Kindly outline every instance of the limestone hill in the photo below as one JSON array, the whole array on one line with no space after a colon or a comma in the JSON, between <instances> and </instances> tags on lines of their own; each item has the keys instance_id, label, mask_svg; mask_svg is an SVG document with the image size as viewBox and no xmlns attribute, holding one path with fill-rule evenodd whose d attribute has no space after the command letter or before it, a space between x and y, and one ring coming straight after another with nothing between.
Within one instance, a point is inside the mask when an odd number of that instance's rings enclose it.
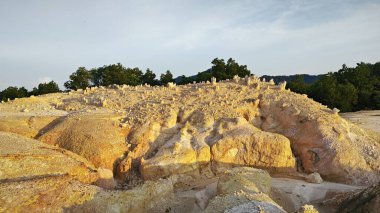
<instances>
[{"instance_id":1,"label":"limestone hill","mask_svg":"<svg viewBox=\"0 0 380 213\"><path fill-rule=\"evenodd\" d=\"M152 191L152 197L141 198L136 205L146 206L141 211L151 211L151 207L160 202L163 211L176 212L179 206L189 205L188 211L202 210L208 211L215 205L222 211L228 210L233 211L260 206L282 212L281 207L268 197L268 190L246 191L236 194L232 191L225 194L208 190L207 186L226 174L240 175L234 167L253 167L268 171L271 176L276 176L307 179L309 173L318 172L324 180L356 185L370 185L380 181L380 143L377 137L340 117L338 113L302 95L285 90L285 83L264 82L253 76L228 80L221 82L210 82L177 86L173 84L163 87L139 86L135 87L125 86L97 87L65 93L60 93L22 99L0 104L0 132L10 132L0 134L0 160L7 163L0 165L0 206L4 206L0 211L24 210L12 207L22 204L7 200L7 191L15 190L13 183L20 181L24 184L35 184L42 189L27 193L49 193L42 183L64 186L68 190L81 186L90 195L78 203L66 201L52 209L68 209L72 211L108 211L107 207L98 207L100 196L112 198L119 212L133 211L129 204L115 201L124 197L124 193L138 193L137 187ZM17 175L19 171L10 172L11 167L25 168L50 168L45 164L56 165L60 160L59 169L38 173L27 173L20 179ZM132 189L111 195L97 187L88 185L89 181L104 188ZM224 207L216 204L225 200L240 199L238 203L232 202ZM37 211L46 200L28 204ZM254 178L246 178L247 186L231 186L232 189L245 189ZM192 196L185 196L182 192L195 189L199 190ZM159 200L159 192L168 195L168 200ZM155 186L166 180L167 188ZM218 189L227 179L221 178ZM82 166L77 165L70 159L76 159ZM196 209L189 200L194 199ZM69 196L63 192L58 196ZM9 153L18 152L16 157ZM68 159L59 160L62 155ZM248 171L255 175L257 171ZM245 202L240 202L243 195ZM207 208L210 199L211 205Z\"/></svg>"}]
</instances>

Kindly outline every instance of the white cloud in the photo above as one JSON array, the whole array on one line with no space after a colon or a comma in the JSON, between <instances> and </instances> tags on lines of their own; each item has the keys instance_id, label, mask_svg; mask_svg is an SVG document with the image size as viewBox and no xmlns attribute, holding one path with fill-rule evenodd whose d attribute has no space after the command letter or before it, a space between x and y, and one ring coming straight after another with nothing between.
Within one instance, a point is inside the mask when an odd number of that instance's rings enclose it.
<instances>
[{"instance_id":1,"label":"white cloud","mask_svg":"<svg viewBox=\"0 0 380 213\"><path fill-rule=\"evenodd\" d=\"M61 84L68 80L68 76L80 66L90 68L120 62L127 66L137 66L143 69L149 67L158 74L169 69L176 75L191 75L208 68L212 59L216 57L233 57L240 63L245 64L259 74L286 74L298 72L321 73L333 70L344 63L350 64L361 60L372 62L380 59L379 51L380 47L380 2L365 0L340 0L332 1L328 0L312 1L294 0L290 1L276 0L261 1L257 0L232 1L228 0L154 1L81 1L67 0L59 3L52 1L41 3L9 3L8 7L0 7L0 76L1 85L15 84L21 86L36 85L35 76L47 76L51 78L39 79L38 83L52 79Z\"/></svg>"}]
</instances>

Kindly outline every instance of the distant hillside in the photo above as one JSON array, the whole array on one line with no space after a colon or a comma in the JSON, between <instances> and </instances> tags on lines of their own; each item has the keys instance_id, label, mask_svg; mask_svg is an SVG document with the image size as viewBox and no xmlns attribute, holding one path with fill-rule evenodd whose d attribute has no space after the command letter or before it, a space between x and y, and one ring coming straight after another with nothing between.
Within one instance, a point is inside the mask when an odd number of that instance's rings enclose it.
<instances>
[{"instance_id":1,"label":"distant hillside","mask_svg":"<svg viewBox=\"0 0 380 213\"><path fill-rule=\"evenodd\" d=\"M293 80L297 75L284 75L276 76L264 75L259 78L261 79L265 78L267 80L273 79L276 84L282 81L284 81L289 82ZM322 75L316 75L300 74L304 76L305 83L310 84L311 84L318 80Z\"/></svg>"}]
</instances>

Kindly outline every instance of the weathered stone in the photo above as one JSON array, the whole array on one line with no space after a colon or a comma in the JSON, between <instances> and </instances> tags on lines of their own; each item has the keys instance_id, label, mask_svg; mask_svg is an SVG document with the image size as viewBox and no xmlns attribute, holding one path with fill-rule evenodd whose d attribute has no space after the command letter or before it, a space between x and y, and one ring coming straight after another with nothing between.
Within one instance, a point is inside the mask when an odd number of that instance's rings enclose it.
<instances>
[{"instance_id":1,"label":"weathered stone","mask_svg":"<svg viewBox=\"0 0 380 213\"><path fill-rule=\"evenodd\" d=\"M301 207L297 212L298 213L318 213L318 211L313 207L315 206L309 205L305 205Z\"/></svg>"},{"instance_id":2,"label":"weathered stone","mask_svg":"<svg viewBox=\"0 0 380 213\"><path fill-rule=\"evenodd\" d=\"M48 144L56 145L76 153L84 157L93 163L97 167L103 167L112 170L115 162L127 151L127 148L125 140L126 130L113 125L113 118L116 115L108 114L91 114L80 116L68 117L54 127L38 139Z\"/></svg>"},{"instance_id":3,"label":"weathered stone","mask_svg":"<svg viewBox=\"0 0 380 213\"><path fill-rule=\"evenodd\" d=\"M213 167L216 171L223 170L223 168L228 168L242 166L252 166L278 172L291 171L295 171L295 160L292 153L289 140L281 135L262 131L249 124L243 119L241 124L236 125L236 127L231 127L231 129L223 129L224 123L219 124L220 139L212 145L211 151L213 163Z\"/></svg>"},{"instance_id":4,"label":"weathered stone","mask_svg":"<svg viewBox=\"0 0 380 213\"><path fill-rule=\"evenodd\" d=\"M380 182L376 185L371 186L366 189L352 195L347 198L340 203L339 207L337 212L347 213L352 212L377 212L380 208Z\"/></svg>"},{"instance_id":5,"label":"weathered stone","mask_svg":"<svg viewBox=\"0 0 380 213\"><path fill-rule=\"evenodd\" d=\"M97 212L147 212L153 209L159 209L165 206L166 201L173 196L173 187L171 182L167 180L162 180L155 182L148 182L131 190L123 191L106 191L99 187L83 184L68 177L48 177L46 178L39 178L25 181L0 183L0 210L7 212Z\"/></svg>"},{"instance_id":6,"label":"weathered stone","mask_svg":"<svg viewBox=\"0 0 380 213\"><path fill-rule=\"evenodd\" d=\"M226 194L243 191L251 194L256 193L262 192L268 194L271 188L271 179L270 175L266 171L249 167L238 167L227 171L220 176L217 187L218 194Z\"/></svg>"},{"instance_id":7,"label":"weathered stone","mask_svg":"<svg viewBox=\"0 0 380 213\"><path fill-rule=\"evenodd\" d=\"M94 181L98 178L98 174L96 174L94 166L83 158L69 151L48 145L38 141L30 139L17 135L9 133L0 132L0 181L18 181L44 177L69 175L83 182L89 183Z\"/></svg>"},{"instance_id":8,"label":"weathered stone","mask_svg":"<svg viewBox=\"0 0 380 213\"><path fill-rule=\"evenodd\" d=\"M319 184L323 182L323 181L319 173L315 172L313 173L312 173L306 176L305 179L308 182L313 183L317 183Z\"/></svg>"}]
</instances>

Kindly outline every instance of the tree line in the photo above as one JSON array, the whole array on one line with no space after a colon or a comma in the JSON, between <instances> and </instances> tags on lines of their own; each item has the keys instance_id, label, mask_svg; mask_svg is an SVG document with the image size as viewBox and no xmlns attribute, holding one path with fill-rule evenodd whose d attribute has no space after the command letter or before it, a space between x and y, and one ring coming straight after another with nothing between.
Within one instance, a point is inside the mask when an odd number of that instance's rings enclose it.
<instances>
[{"instance_id":1,"label":"tree line","mask_svg":"<svg viewBox=\"0 0 380 213\"><path fill-rule=\"evenodd\" d=\"M308 75L296 75L287 85L292 91L303 94L307 94L311 98L331 108L335 107L345 112L350 111L380 109L380 61L374 64L361 62L354 67L348 67L344 64L341 69L337 71L318 76L317 80L310 83ZM206 71L200 72L192 76L186 76L184 75L174 78L170 70L168 70L157 78L156 74L149 68L144 72L137 67L133 68L128 68L119 63L90 69L84 67L80 67L73 73L69 76L69 80L64 83L65 88L68 90L84 89L88 87L99 86L107 86L115 84L120 85L124 84L134 86L144 84L148 84L152 86L159 85L165 85L170 82L174 82L180 85L195 82L201 82L210 81L213 76L219 81L233 78L234 74L243 77L252 73L245 65L240 65L232 58L226 60L217 58L211 61L212 67ZM0 101L6 101L11 99L40 95L50 93L60 92L58 85L53 81L41 84L29 91L23 87L10 87L0 92Z\"/></svg>"},{"instance_id":2,"label":"tree line","mask_svg":"<svg viewBox=\"0 0 380 213\"><path fill-rule=\"evenodd\" d=\"M330 72L322 76L315 82L310 84L305 82L303 75L299 75L292 81L288 83L288 88L297 93L306 94L311 98L331 108L335 107L344 112L363 110L371 110L380 109L380 61L374 64L361 62L354 67L348 67L343 63L342 68L335 72Z\"/></svg>"},{"instance_id":3,"label":"tree line","mask_svg":"<svg viewBox=\"0 0 380 213\"><path fill-rule=\"evenodd\" d=\"M51 81L47 83L41 83L37 86L39 87L35 87L30 91L29 91L24 87L19 87L11 86L7 88L2 91L0 91L0 101L4 101L13 100L13 99L27 97L40 95L59 92L61 91L57 83L53 81Z\"/></svg>"},{"instance_id":4,"label":"tree line","mask_svg":"<svg viewBox=\"0 0 380 213\"><path fill-rule=\"evenodd\" d=\"M64 83L64 87L68 90L84 89L88 87L98 86L121 85L128 85L135 86L145 84L153 86L160 85L165 85L170 82L174 82L178 84L185 84L195 82L209 81L212 77L216 77L219 80L223 80L231 78L235 75L243 76L251 74L246 65L239 65L236 61L231 58L227 60L227 64L223 59L216 58L211 62L212 66L210 69L203 72L199 72L196 76L181 76L174 79L170 69L160 75L159 80L155 73L149 68L144 72L137 67L133 68L124 67L121 63L106 65L96 68L88 69L85 67L80 67L73 73L69 76L69 80ZM17 98L28 97L34 95L41 95L51 93L60 92L58 85L53 81L46 83L42 83L31 91L29 91L24 87L10 87L0 92L0 100L3 101L11 100Z\"/></svg>"}]
</instances>

